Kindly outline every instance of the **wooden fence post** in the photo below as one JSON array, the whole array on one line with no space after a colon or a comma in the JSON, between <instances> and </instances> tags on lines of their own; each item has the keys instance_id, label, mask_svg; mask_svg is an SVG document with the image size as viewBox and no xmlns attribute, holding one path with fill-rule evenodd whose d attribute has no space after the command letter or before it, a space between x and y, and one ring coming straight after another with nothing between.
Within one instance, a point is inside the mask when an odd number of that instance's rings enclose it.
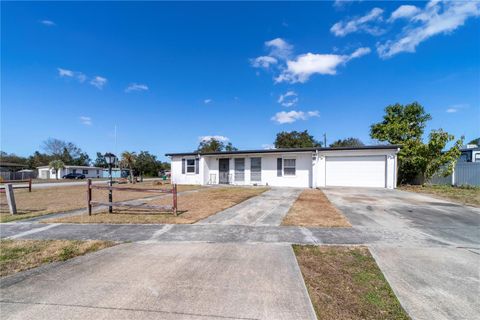
<instances>
[{"instance_id":1,"label":"wooden fence post","mask_svg":"<svg viewBox=\"0 0 480 320\"><path fill-rule=\"evenodd\" d=\"M176 217L177 215L177 186L175 183L173 186L173 191L172 189L173 195L173 212Z\"/></svg>"},{"instance_id":2,"label":"wooden fence post","mask_svg":"<svg viewBox=\"0 0 480 320\"><path fill-rule=\"evenodd\" d=\"M88 215L91 216L92 210L91 199L92 201L92 192L91 185L92 181L93 180L89 179L87 181L87 201Z\"/></svg>"},{"instance_id":3,"label":"wooden fence post","mask_svg":"<svg viewBox=\"0 0 480 320\"><path fill-rule=\"evenodd\" d=\"M5 189L7 201L9 208L10 213L14 215L15 214L17 214L17 212L14 194L13 185L9 183L5 185Z\"/></svg>"},{"instance_id":4,"label":"wooden fence post","mask_svg":"<svg viewBox=\"0 0 480 320\"><path fill-rule=\"evenodd\" d=\"M32 190L32 178L30 178L29 181L29 186L28 189L29 187L29 192L33 191Z\"/></svg>"}]
</instances>

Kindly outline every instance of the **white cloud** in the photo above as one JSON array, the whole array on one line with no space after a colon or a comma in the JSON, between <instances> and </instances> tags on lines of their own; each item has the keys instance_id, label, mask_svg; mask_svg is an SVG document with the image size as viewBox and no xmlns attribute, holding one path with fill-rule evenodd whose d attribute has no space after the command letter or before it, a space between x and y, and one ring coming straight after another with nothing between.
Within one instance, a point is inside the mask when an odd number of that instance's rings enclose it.
<instances>
[{"instance_id":1,"label":"white cloud","mask_svg":"<svg viewBox=\"0 0 480 320\"><path fill-rule=\"evenodd\" d=\"M53 27L51 26L56 26L56 23L50 20L41 20L40 23L46 26Z\"/></svg>"},{"instance_id":2,"label":"white cloud","mask_svg":"<svg viewBox=\"0 0 480 320\"><path fill-rule=\"evenodd\" d=\"M61 68L57 68L58 74L60 77L67 78L75 78L81 83L83 83L86 79L87 77L83 73L70 70Z\"/></svg>"},{"instance_id":3,"label":"white cloud","mask_svg":"<svg viewBox=\"0 0 480 320\"><path fill-rule=\"evenodd\" d=\"M350 4L356 1L359 2L364 1L362 0L335 0L333 4L334 7L337 8L343 8L345 5Z\"/></svg>"},{"instance_id":4,"label":"white cloud","mask_svg":"<svg viewBox=\"0 0 480 320\"><path fill-rule=\"evenodd\" d=\"M73 71L61 68L57 68L59 76L62 77L72 77L74 76L74 72Z\"/></svg>"},{"instance_id":5,"label":"white cloud","mask_svg":"<svg viewBox=\"0 0 480 320\"><path fill-rule=\"evenodd\" d=\"M213 100L209 98L204 100L204 104L211 104L209 103L213 102Z\"/></svg>"},{"instance_id":6,"label":"white cloud","mask_svg":"<svg viewBox=\"0 0 480 320\"><path fill-rule=\"evenodd\" d=\"M208 141L212 139L214 139L218 141L223 142L229 141L229 138L224 136L218 135L212 135L208 136L200 136L199 139L200 142L204 141Z\"/></svg>"},{"instance_id":7,"label":"white cloud","mask_svg":"<svg viewBox=\"0 0 480 320\"><path fill-rule=\"evenodd\" d=\"M456 108L449 108L445 111L448 113L454 113L458 112L458 109Z\"/></svg>"},{"instance_id":8,"label":"white cloud","mask_svg":"<svg viewBox=\"0 0 480 320\"><path fill-rule=\"evenodd\" d=\"M352 59L357 58L370 53L370 49L368 48L362 47L353 52L351 55L323 54L317 54L309 53L300 55L294 60L287 61L287 68L274 80L277 82L287 82L294 83L298 82L303 83L309 80L310 77L314 74L331 75L335 75L337 71L337 67L346 63Z\"/></svg>"},{"instance_id":9,"label":"white cloud","mask_svg":"<svg viewBox=\"0 0 480 320\"><path fill-rule=\"evenodd\" d=\"M446 2L430 1L420 12L410 18L409 23L395 40L389 40L384 43L377 43L377 51L381 58L388 58L402 52L415 52L417 46L424 41L435 35L442 34L451 33L459 27L463 25L468 18L475 17L480 15L480 1L450 1Z\"/></svg>"},{"instance_id":10,"label":"white cloud","mask_svg":"<svg viewBox=\"0 0 480 320\"><path fill-rule=\"evenodd\" d=\"M276 145L270 144L263 144L261 145L262 149L263 149L267 150L276 149L275 146Z\"/></svg>"},{"instance_id":11,"label":"white cloud","mask_svg":"<svg viewBox=\"0 0 480 320\"><path fill-rule=\"evenodd\" d=\"M278 99L278 103L285 107L291 107L297 104L298 100L298 95L296 92L292 91L288 91L284 94L280 95Z\"/></svg>"},{"instance_id":12,"label":"white cloud","mask_svg":"<svg viewBox=\"0 0 480 320\"><path fill-rule=\"evenodd\" d=\"M93 124L91 117L84 116L80 116L80 122L85 125L90 126Z\"/></svg>"},{"instance_id":13,"label":"white cloud","mask_svg":"<svg viewBox=\"0 0 480 320\"><path fill-rule=\"evenodd\" d=\"M103 89L103 88L106 84L107 83L107 79L103 77L99 76L95 76L90 82L90 84L98 88L99 89Z\"/></svg>"},{"instance_id":14,"label":"white cloud","mask_svg":"<svg viewBox=\"0 0 480 320\"><path fill-rule=\"evenodd\" d=\"M269 56L278 58L279 59L286 59L291 55L293 48L294 47L281 38L275 38L275 39L268 41L265 42L265 46L270 49L270 51Z\"/></svg>"},{"instance_id":15,"label":"white cloud","mask_svg":"<svg viewBox=\"0 0 480 320\"><path fill-rule=\"evenodd\" d=\"M452 105L448 108L446 110L447 113L454 113L458 112L462 109L467 108L469 108L469 104L454 104L456 105Z\"/></svg>"},{"instance_id":16,"label":"white cloud","mask_svg":"<svg viewBox=\"0 0 480 320\"><path fill-rule=\"evenodd\" d=\"M280 124L291 123L292 123L298 120L306 120L311 117L318 117L320 112L316 111L310 111L306 112L300 111L295 111L293 110L288 112L282 111L277 113L270 119Z\"/></svg>"},{"instance_id":17,"label":"white cloud","mask_svg":"<svg viewBox=\"0 0 480 320\"><path fill-rule=\"evenodd\" d=\"M336 23L331 27L330 31L335 35L341 37L345 36L348 34L361 31L375 35L381 34L385 31L371 24L382 20L383 9L377 8L373 8L369 13L364 16L355 18L349 21L341 21Z\"/></svg>"},{"instance_id":18,"label":"white cloud","mask_svg":"<svg viewBox=\"0 0 480 320\"><path fill-rule=\"evenodd\" d=\"M251 59L251 63L253 67L258 68L263 68L267 69L272 65L277 63L279 61L275 58L270 56L261 56L254 59Z\"/></svg>"},{"instance_id":19,"label":"white cloud","mask_svg":"<svg viewBox=\"0 0 480 320\"><path fill-rule=\"evenodd\" d=\"M413 5L402 5L396 9L391 15L389 19L389 22L395 21L396 19L405 18L409 18L417 14L420 10L419 8Z\"/></svg>"},{"instance_id":20,"label":"white cloud","mask_svg":"<svg viewBox=\"0 0 480 320\"><path fill-rule=\"evenodd\" d=\"M143 84L131 83L125 90L125 92L130 93L128 92L137 91L148 91L149 89L149 87L147 85Z\"/></svg>"}]
</instances>

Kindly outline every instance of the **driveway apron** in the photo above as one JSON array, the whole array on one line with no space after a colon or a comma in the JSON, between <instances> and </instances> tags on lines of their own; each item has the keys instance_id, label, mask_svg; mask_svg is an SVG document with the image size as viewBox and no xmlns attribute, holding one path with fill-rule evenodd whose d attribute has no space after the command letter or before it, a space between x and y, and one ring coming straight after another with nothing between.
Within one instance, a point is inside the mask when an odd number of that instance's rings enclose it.
<instances>
[{"instance_id":1,"label":"driveway apron","mask_svg":"<svg viewBox=\"0 0 480 320\"><path fill-rule=\"evenodd\" d=\"M224 244L184 243L142 244L136 243L120 245L62 263L53 265L8 277L1 282L1 301L2 319L168 319L316 319L304 282L291 246L283 244Z\"/></svg>"}]
</instances>

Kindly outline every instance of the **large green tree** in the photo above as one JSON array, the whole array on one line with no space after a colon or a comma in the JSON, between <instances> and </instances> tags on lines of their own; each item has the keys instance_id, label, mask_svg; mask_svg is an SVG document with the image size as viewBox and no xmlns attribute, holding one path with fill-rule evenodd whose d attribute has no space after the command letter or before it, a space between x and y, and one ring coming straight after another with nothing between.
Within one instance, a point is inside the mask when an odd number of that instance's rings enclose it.
<instances>
[{"instance_id":1,"label":"large green tree","mask_svg":"<svg viewBox=\"0 0 480 320\"><path fill-rule=\"evenodd\" d=\"M284 131L277 134L274 144L276 149L285 148L301 148L320 147L321 143L315 140L313 136L309 134L307 130L301 132L295 131L288 132Z\"/></svg>"},{"instance_id":2,"label":"large green tree","mask_svg":"<svg viewBox=\"0 0 480 320\"><path fill-rule=\"evenodd\" d=\"M352 137L349 138L336 140L328 146L333 147L355 147L364 146L364 144L360 139Z\"/></svg>"},{"instance_id":3,"label":"large green tree","mask_svg":"<svg viewBox=\"0 0 480 320\"><path fill-rule=\"evenodd\" d=\"M52 160L49 164L49 168L54 169L56 173L56 178L58 181L59 177L59 170L65 168L65 165L62 160Z\"/></svg>"},{"instance_id":4,"label":"large green tree","mask_svg":"<svg viewBox=\"0 0 480 320\"><path fill-rule=\"evenodd\" d=\"M121 166L129 168L129 176L130 182L134 182L133 176L134 172L134 168L137 157L136 153L132 152L124 151L121 156L121 160L120 162Z\"/></svg>"},{"instance_id":5,"label":"large green tree","mask_svg":"<svg viewBox=\"0 0 480 320\"><path fill-rule=\"evenodd\" d=\"M429 180L435 173L439 172L444 175L449 175L452 171L456 161L460 155L460 147L463 142L463 137L455 142L451 148L445 151L446 145L455 140L454 136L442 130L433 130L429 135L427 144L423 142L423 134L428 121L432 118L418 102L405 105L398 104L386 106L383 121L372 125L370 132L371 137L380 141L401 145L401 149L398 155L399 166L398 167L398 175L399 183L412 183L419 182L423 183Z\"/></svg>"},{"instance_id":6,"label":"large green tree","mask_svg":"<svg viewBox=\"0 0 480 320\"><path fill-rule=\"evenodd\" d=\"M158 171L162 169L162 163L156 159L156 156L151 154L147 151L140 151L136 158L135 164L135 168L142 176L146 175L147 176L156 176L158 175Z\"/></svg>"},{"instance_id":7,"label":"large green tree","mask_svg":"<svg viewBox=\"0 0 480 320\"><path fill-rule=\"evenodd\" d=\"M229 142L226 144L222 141L213 137L211 138L200 141L199 145L196 151L196 152L203 153L215 152L228 151L235 151L239 149L235 148L231 142Z\"/></svg>"}]
</instances>

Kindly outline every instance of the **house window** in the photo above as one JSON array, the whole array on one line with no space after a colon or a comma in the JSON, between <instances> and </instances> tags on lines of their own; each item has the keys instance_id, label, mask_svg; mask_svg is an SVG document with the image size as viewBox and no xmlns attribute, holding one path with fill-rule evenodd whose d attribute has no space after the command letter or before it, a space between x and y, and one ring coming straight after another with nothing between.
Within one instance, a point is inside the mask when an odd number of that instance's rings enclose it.
<instances>
[{"instance_id":1,"label":"house window","mask_svg":"<svg viewBox=\"0 0 480 320\"><path fill-rule=\"evenodd\" d=\"M284 176L295 176L296 172L296 159L284 159L284 169L283 167Z\"/></svg>"},{"instance_id":2,"label":"house window","mask_svg":"<svg viewBox=\"0 0 480 320\"><path fill-rule=\"evenodd\" d=\"M195 159L187 159L186 162L186 172L189 173L195 173Z\"/></svg>"},{"instance_id":3,"label":"house window","mask_svg":"<svg viewBox=\"0 0 480 320\"><path fill-rule=\"evenodd\" d=\"M475 156L475 162L480 162L480 153L476 153Z\"/></svg>"},{"instance_id":4,"label":"house window","mask_svg":"<svg viewBox=\"0 0 480 320\"><path fill-rule=\"evenodd\" d=\"M97 174L97 176L100 172L100 170L96 170Z\"/></svg>"},{"instance_id":5,"label":"house window","mask_svg":"<svg viewBox=\"0 0 480 320\"><path fill-rule=\"evenodd\" d=\"M235 181L242 182L244 181L245 161L245 159L243 158L235 158L234 162L235 168Z\"/></svg>"},{"instance_id":6,"label":"house window","mask_svg":"<svg viewBox=\"0 0 480 320\"><path fill-rule=\"evenodd\" d=\"M251 158L251 181L261 181L261 158L259 157L254 157L256 158Z\"/></svg>"},{"instance_id":7,"label":"house window","mask_svg":"<svg viewBox=\"0 0 480 320\"><path fill-rule=\"evenodd\" d=\"M88 170L82 170L83 175L84 174L88 174L89 173Z\"/></svg>"}]
</instances>

